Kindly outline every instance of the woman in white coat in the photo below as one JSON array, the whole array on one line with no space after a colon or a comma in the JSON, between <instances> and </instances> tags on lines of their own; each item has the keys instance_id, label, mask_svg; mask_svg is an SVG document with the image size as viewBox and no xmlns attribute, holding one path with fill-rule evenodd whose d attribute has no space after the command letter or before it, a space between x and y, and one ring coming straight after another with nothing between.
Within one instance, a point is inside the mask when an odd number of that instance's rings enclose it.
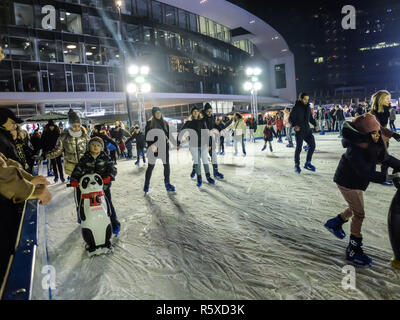
<instances>
[{"instance_id":1,"label":"woman in white coat","mask_svg":"<svg viewBox=\"0 0 400 320\"><path fill-rule=\"evenodd\" d=\"M240 113L235 113L232 123L225 129L228 130L232 129L233 131L234 147L235 151L234 156L237 156L238 153L237 146L239 142L240 141L242 145L242 151L244 156L246 156L245 143L245 136L247 127L245 122L243 118Z\"/></svg>"}]
</instances>

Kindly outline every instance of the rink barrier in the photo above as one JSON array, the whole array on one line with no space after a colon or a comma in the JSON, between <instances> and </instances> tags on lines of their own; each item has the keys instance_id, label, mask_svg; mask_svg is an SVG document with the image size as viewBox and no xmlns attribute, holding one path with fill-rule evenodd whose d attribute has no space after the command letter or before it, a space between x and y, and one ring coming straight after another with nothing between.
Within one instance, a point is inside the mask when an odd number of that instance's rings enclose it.
<instances>
[{"instance_id":1,"label":"rink barrier","mask_svg":"<svg viewBox=\"0 0 400 320\"><path fill-rule=\"evenodd\" d=\"M33 280L35 258L37 247L37 216L38 200L30 200L26 202L22 217L17 246L8 276L6 282L2 299L5 300L30 300L31 296Z\"/></svg>"},{"instance_id":2,"label":"rink barrier","mask_svg":"<svg viewBox=\"0 0 400 320\"><path fill-rule=\"evenodd\" d=\"M25 203L18 234L16 242L16 248L8 274L7 279L3 280L5 281L4 290L2 296L2 300L30 300L31 298L35 262L37 246L37 224L38 200L28 200ZM33 170L33 175L38 175L39 163L35 163Z\"/></svg>"}]
</instances>

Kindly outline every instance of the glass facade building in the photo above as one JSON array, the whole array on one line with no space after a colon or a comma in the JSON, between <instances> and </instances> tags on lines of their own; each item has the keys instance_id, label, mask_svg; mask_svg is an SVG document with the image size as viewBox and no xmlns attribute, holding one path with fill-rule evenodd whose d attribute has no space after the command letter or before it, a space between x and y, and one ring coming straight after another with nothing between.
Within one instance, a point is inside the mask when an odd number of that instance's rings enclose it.
<instances>
[{"instance_id":1,"label":"glass facade building","mask_svg":"<svg viewBox=\"0 0 400 320\"><path fill-rule=\"evenodd\" d=\"M124 56L127 66L131 63L146 64L151 67L150 80L153 92L233 95L248 94L242 89L245 76L244 68L255 61L264 61L249 40L234 41L229 28L206 17L154 0L122 0L121 16L114 0L67 0L63 1L47 0L1 0L0 5L0 42L5 58L0 64L0 92L124 92L124 85L122 67ZM115 103L111 108L115 111Z\"/></svg>"}]
</instances>

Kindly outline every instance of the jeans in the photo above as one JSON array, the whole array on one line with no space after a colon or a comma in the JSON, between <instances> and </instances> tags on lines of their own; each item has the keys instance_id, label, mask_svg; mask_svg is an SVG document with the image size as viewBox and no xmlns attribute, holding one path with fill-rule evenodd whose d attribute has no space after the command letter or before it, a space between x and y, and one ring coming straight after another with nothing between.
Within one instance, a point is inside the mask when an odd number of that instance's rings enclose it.
<instances>
[{"instance_id":1,"label":"jeans","mask_svg":"<svg viewBox=\"0 0 400 320\"><path fill-rule=\"evenodd\" d=\"M342 130L344 122L344 120L340 120L342 121L338 121L338 123L339 135L342 136Z\"/></svg>"},{"instance_id":2,"label":"jeans","mask_svg":"<svg viewBox=\"0 0 400 320\"><path fill-rule=\"evenodd\" d=\"M223 152L224 152L224 136L220 136L220 141L218 151L218 153Z\"/></svg>"},{"instance_id":3,"label":"jeans","mask_svg":"<svg viewBox=\"0 0 400 320\"><path fill-rule=\"evenodd\" d=\"M305 140L309 147L307 154L306 160L307 162L311 162L313 153L314 153L315 149L315 140L311 129L310 129L306 132L301 132L303 131L297 132L295 134L296 141L295 158L295 164L298 165L300 164L300 154L302 150L303 142Z\"/></svg>"},{"instance_id":4,"label":"jeans","mask_svg":"<svg viewBox=\"0 0 400 320\"><path fill-rule=\"evenodd\" d=\"M201 163L203 163L204 169L206 175L210 173L208 161L208 145L207 145L200 148L198 147L190 147L190 150L194 164L194 169L196 172L197 176L201 176Z\"/></svg>"},{"instance_id":5,"label":"jeans","mask_svg":"<svg viewBox=\"0 0 400 320\"><path fill-rule=\"evenodd\" d=\"M290 143L293 143L292 135L293 131L293 127L291 125L290 127L286 127L285 129L286 131L286 135L288 139L289 144Z\"/></svg>"},{"instance_id":6,"label":"jeans","mask_svg":"<svg viewBox=\"0 0 400 320\"><path fill-rule=\"evenodd\" d=\"M238 153L237 146L239 142L240 141L242 145L242 150L243 154L246 154L245 146L244 135L243 133L241 136L235 136L234 139L234 146L235 154L237 154Z\"/></svg>"},{"instance_id":7,"label":"jeans","mask_svg":"<svg viewBox=\"0 0 400 320\"><path fill-rule=\"evenodd\" d=\"M326 120L320 120L319 119L318 124L320 131L324 131L325 121Z\"/></svg>"},{"instance_id":8,"label":"jeans","mask_svg":"<svg viewBox=\"0 0 400 320\"><path fill-rule=\"evenodd\" d=\"M140 161L140 157L142 156L143 160L144 163L145 161L144 149L142 148L137 147L137 161Z\"/></svg>"}]
</instances>

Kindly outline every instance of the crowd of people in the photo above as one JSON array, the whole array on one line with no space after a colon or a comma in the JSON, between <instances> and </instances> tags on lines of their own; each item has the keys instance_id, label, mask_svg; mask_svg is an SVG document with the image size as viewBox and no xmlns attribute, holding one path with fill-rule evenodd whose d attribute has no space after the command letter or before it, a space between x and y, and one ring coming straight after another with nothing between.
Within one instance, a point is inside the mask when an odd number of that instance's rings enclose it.
<instances>
[{"instance_id":1,"label":"crowd of people","mask_svg":"<svg viewBox=\"0 0 400 320\"><path fill-rule=\"evenodd\" d=\"M48 188L48 177L54 177L54 183L68 181L74 192L78 224L80 221L80 197L79 182L84 175L97 173L102 177L113 234L118 235L121 227L111 196L111 186L117 175L116 163L119 158L133 159L133 143L136 143L137 155L135 165L139 165L141 159L147 166L143 191L149 192L152 173L157 159L161 159L164 167L164 184L167 191L174 192L176 187L171 184L169 151L174 145L179 152L183 142L188 141L193 163L190 179L197 177L197 186L202 187L202 165L208 183L213 184L225 178L218 167L218 155L224 155L226 137L233 137L234 156L238 155L238 146L240 142L242 154L246 157L246 134L250 132L250 141L254 141L258 123L252 115L246 122L240 112L225 118L215 117L211 105L206 103L203 109L193 107L187 120L180 129L177 136L171 134L168 122L163 118L162 111L159 107L152 108L152 117L147 121L144 134L137 125L129 129L119 120L112 129L102 123L92 126L83 124L77 113L70 109L68 115L69 128L50 120L42 128L35 127L30 134L21 128L22 120L7 108L0 108L0 205L6 209L0 219L0 246L1 251L0 276L5 276L9 258L13 254L24 201L37 198L43 206L51 201L52 195ZM287 147L294 148L294 168L296 173L301 173L300 156L304 140L307 144L307 154L304 169L316 172L315 166L311 162L316 145L312 127L317 132L338 130L345 151L333 178L348 205L348 209L326 223L325 227L341 240L346 236L341 226L352 218L350 242L346 252L348 260L360 265L370 265L372 260L362 250L361 226L365 216L363 194L370 182L392 185L392 180L399 177L400 161L388 154L389 139L393 138L400 143L400 135L396 133L394 125L395 110L390 103L390 93L382 90L374 95L369 106L360 105L356 108L336 106L329 110L319 105L315 111L310 107L309 96L302 92L292 109L286 108L265 119L263 152L269 143L271 153L273 137L282 144L284 136L288 141ZM47 176L33 176L33 167L42 160L47 164ZM389 167L395 169L393 174L388 174ZM345 121L347 116L353 117L352 121ZM379 164L381 171L375 170ZM293 142L293 133L296 146Z\"/></svg>"}]
</instances>

